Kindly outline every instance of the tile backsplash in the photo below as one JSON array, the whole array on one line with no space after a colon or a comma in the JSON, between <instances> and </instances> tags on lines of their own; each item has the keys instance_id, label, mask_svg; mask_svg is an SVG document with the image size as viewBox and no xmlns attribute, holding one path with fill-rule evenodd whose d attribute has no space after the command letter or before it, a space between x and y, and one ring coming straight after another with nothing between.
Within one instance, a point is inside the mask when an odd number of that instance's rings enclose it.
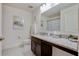
<instances>
[{"instance_id":1,"label":"tile backsplash","mask_svg":"<svg viewBox=\"0 0 79 59\"><path fill-rule=\"evenodd\" d=\"M60 34L56 34L50 33L50 36L56 38L66 38L67 40L68 36L69 35Z\"/></svg>"},{"instance_id":2,"label":"tile backsplash","mask_svg":"<svg viewBox=\"0 0 79 59\"><path fill-rule=\"evenodd\" d=\"M63 38L70 39L68 38L75 39L73 38L78 39L78 36L77 35L69 34L61 33L57 32L59 33L55 32L57 33L51 32L41 32L38 34L42 35L51 36L49 37L58 38ZM72 37L68 37L71 36L72 35Z\"/></svg>"}]
</instances>

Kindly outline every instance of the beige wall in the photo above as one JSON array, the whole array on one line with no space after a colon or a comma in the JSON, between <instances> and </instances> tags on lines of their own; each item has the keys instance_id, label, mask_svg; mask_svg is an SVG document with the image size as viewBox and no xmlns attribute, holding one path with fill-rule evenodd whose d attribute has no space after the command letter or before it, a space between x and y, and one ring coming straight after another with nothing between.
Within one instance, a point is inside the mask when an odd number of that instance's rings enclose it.
<instances>
[{"instance_id":1,"label":"beige wall","mask_svg":"<svg viewBox=\"0 0 79 59\"><path fill-rule=\"evenodd\" d=\"M40 8L37 8L37 10L36 8L34 12L33 10L32 16L33 20L32 21L33 25L32 23L32 32L35 34L39 33L40 29L41 19L40 20L41 15L40 12Z\"/></svg>"}]
</instances>

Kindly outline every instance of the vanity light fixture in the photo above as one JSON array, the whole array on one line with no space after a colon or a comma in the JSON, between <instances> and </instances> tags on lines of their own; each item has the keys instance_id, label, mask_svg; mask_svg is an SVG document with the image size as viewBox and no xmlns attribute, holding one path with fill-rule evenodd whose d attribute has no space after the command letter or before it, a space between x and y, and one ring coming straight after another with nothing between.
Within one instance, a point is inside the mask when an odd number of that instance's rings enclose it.
<instances>
[{"instance_id":1,"label":"vanity light fixture","mask_svg":"<svg viewBox=\"0 0 79 59\"><path fill-rule=\"evenodd\" d=\"M40 7L41 13L42 13L53 7L54 7L60 3L43 3L43 5L42 3Z\"/></svg>"}]
</instances>

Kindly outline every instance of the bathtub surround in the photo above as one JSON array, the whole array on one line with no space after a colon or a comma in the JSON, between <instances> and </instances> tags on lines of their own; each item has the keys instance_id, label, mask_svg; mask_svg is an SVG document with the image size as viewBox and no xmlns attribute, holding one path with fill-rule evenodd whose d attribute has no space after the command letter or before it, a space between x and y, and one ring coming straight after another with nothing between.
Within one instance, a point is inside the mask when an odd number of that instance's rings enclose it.
<instances>
[{"instance_id":1,"label":"bathtub surround","mask_svg":"<svg viewBox=\"0 0 79 59\"><path fill-rule=\"evenodd\" d=\"M5 40L3 41L3 51L6 51L6 49L13 48L13 47L17 47L24 43L23 42L24 40L27 40L27 41L30 40L29 38L30 38L30 26L31 26L31 21L32 21L32 13L27 11L27 10L25 11L25 10L21 10L22 9L14 8L14 7L10 7L10 6L3 5L3 35L5 37ZM24 18L24 27L22 29L13 29L13 16L19 16L19 17L23 17ZM18 55L18 53L21 50L17 51L17 54L16 55ZM16 52L15 50L14 52ZM18 50L18 49L15 49ZM10 53L10 52L9 52ZM14 55L15 55L15 54Z\"/></svg>"}]
</instances>

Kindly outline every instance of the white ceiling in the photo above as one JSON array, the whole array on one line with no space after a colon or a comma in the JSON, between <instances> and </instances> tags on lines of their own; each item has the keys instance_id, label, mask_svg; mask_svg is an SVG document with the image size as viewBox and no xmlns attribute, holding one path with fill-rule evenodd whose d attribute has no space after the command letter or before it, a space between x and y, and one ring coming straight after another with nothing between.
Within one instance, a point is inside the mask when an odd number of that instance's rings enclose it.
<instances>
[{"instance_id":1,"label":"white ceiling","mask_svg":"<svg viewBox=\"0 0 79 59\"><path fill-rule=\"evenodd\" d=\"M41 14L48 17L50 17L52 15L57 14L58 12L58 15L61 10L62 9L72 6L78 4L76 3L61 3L57 5L48 10Z\"/></svg>"},{"instance_id":2,"label":"white ceiling","mask_svg":"<svg viewBox=\"0 0 79 59\"><path fill-rule=\"evenodd\" d=\"M3 5L5 5L17 8L29 11L32 11L41 6L42 3L3 3ZM78 3L61 3L55 6L43 13L42 14L49 17L52 15L59 13L61 9L66 8L70 6L72 6ZM33 6L33 8L29 8L29 6ZM52 4L53 4L53 3L52 2Z\"/></svg>"},{"instance_id":3,"label":"white ceiling","mask_svg":"<svg viewBox=\"0 0 79 59\"><path fill-rule=\"evenodd\" d=\"M31 11L32 11L37 8L42 4L40 3L3 3L3 5L7 5L13 7L26 10ZM30 8L31 5L33 8Z\"/></svg>"}]
</instances>

